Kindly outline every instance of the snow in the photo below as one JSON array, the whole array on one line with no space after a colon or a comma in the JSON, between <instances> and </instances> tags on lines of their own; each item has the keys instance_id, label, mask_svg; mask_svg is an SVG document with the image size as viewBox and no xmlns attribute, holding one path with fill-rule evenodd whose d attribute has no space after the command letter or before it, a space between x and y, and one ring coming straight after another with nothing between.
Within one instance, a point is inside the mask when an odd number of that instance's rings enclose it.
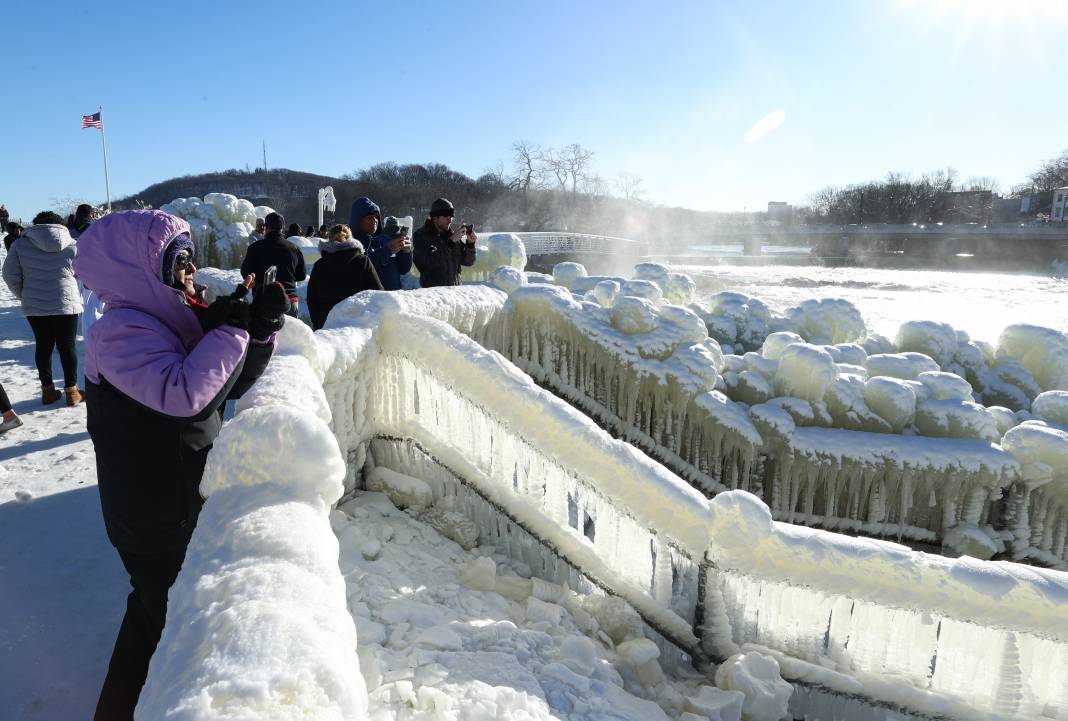
<instances>
[{"instance_id":1,"label":"snow","mask_svg":"<svg viewBox=\"0 0 1068 721\"><path fill-rule=\"evenodd\" d=\"M657 329L659 325L659 315L656 305L646 298L624 295L615 302L611 310L612 327L628 335L649 333Z\"/></svg>"},{"instance_id":2,"label":"snow","mask_svg":"<svg viewBox=\"0 0 1068 721\"><path fill-rule=\"evenodd\" d=\"M1058 390L1042 392L1033 401L1031 410L1035 415L1052 424L1068 426L1068 391Z\"/></svg>"},{"instance_id":3,"label":"snow","mask_svg":"<svg viewBox=\"0 0 1068 721\"><path fill-rule=\"evenodd\" d=\"M894 343L900 352L917 352L929 356L942 367L947 366L952 363L957 352L958 346L957 334L953 327L946 323L916 320L903 323L900 327Z\"/></svg>"},{"instance_id":4,"label":"snow","mask_svg":"<svg viewBox=\"0 0 1068 721\"><path fill-rule=\"evenodd\" d=\"M554 282L566 288L571 288L579 278L583 278L587 276L587 272L584 266L578 263L572 262L563 262L555 265L553 269L552 275Z\"/></svg>"},{"instance_id":5,"label":"snow","mask_svg":"<svg viewBox=\"0 0 1068 721\"><path fill-rule=\"evenodd\" d=\"M838 376L838 370L831 356L821 348L805 343L788 345L782 352L775 375L776 388L781 394L816 401L821 401L827 388Z\"/></svg>"},{"instance_id":6,"label":"snow","mask_svg":"<svg viewBox=\"0 0 1068 721\"><path fill-rule=\"evenodd\" d=\"M807 299L785 311L785 316L797 325L799 334L807 341L813 343L834 344L864 341L867 331L865 323L858 309L849 301L838 298Z\"/></svg>"},{"instance_id":7,"label":"snow","mask_svg":"<svg viewBox=\"0 0 1068 721\"><path fill-rule=\"evenodd\" d=\"M768 335L765 339L761 349L761 353L764 358L771 360L779 360L784 350L790 345L804 343L804 339L799 334L788 331L779 331Z\"/></svg>"},{"instance_id":8,"label":"snow","mask_svg":"<svg viewBox=\"0 0 1068 721\"><path fill-rule=\"evenodd\" d=\"M1029 371L1043 391L1054 390L1068 390L1068 335L1053 329L1027 324L1015 324L1007 327L1002 331L998 341L998 351L1006 354L1020 363Z\"/></svg>"},{"instance_id":9,"label":"snow","mask_svg":"<svg viewBox=\"0 0 1068 721\"><path fill-rule=\"evenodd\" d=\"M518 288L526 284L527 280L522 271L509 266L500 266L491 273L489 281L495 287L509 294Z\"/></svg>"},{"instance_id":10,"label":"snow","mask_svg":"<svg viewBox=\"0 0 1068 721\"><path fill-rule=\"evenodd\" d=\"M510 268L521 277L527 261L525 246L519 236L509 233L480 234L476 246L476 258L473 266L463 271L465 282L485 280L491 280L503 268Z\"/></svg>"},{"instance_id":11,"label":"snow","mask_svg":"<svg viewBox=\"0 0 1068 721\"><path fill-rule=\"evenodd\" d=\"M202 198L178 198L160 206L160 210L185 219L190 223L191 234L200 258L210 264L222 263L231 267L240 263L248 243L249 235L254 231L256 221L274 211L266 206L254 206L250 201L222 193L208 193Z\"/></svg>"},{"instance_id":12,"label":"snow","mask_svg":"<svg viewBox=\"0 0 1068 721\"><path fill-rule=\"evenodd\" d=\"M955 374L937 371L926 371L918 374L915 380L922 384L926 390L927 398L922 399L969 401L973 400L972 388L968 381Z\"/></svg>"},{"instance_id":13,"label":"snow","mask_svg":"<svg viewBox=\"0 0 1068 721\"><path fill-rule=\"evenodd\" d=\"M779 665L775 658L753 651L732 656L716 670L716 683L726 690L740 692L744 699L741 710L748 721L778 721L786 716L789 700L793 690L790 684L782 680L779 671Z\"/></svg>"},{"instance_id":14,"label":"snow","mask_svg":"<svg viewBox=\"0 0 1068 721\"><path fill-rule=\"evenodd\" d=\"M920 403L916 410L915 421L917 430L921 435L951 438L974 438L997 442L1001 437L996 420L984 406L968 401L931 399Z\"/></svg>"},{"instance_id":15,"label":"snow","mask_svg":"<svg viewBox=\"0 0 1068 721\"><path fill-rule=\"evenodd\" d=\"M915 380L921 373L941 370L939 366L933 359L926 355L914 352L906 352L904 353L882 353L869 355L866 359L864 365L870 376L885 376L907 380Z\"/></svg>"},{"instance_id":16,"label":"snow","mask_svg":"<svg viewBox=\"0 0 1068 721\"><path fill-rule=\"evenodd\" d=\"M889 424L894 433L900 433L913 422L916 412L916 393L907 383L898 379L885 377L874 377L864 383L864 400L867 406Z\"/></svg>"}]
</instances>

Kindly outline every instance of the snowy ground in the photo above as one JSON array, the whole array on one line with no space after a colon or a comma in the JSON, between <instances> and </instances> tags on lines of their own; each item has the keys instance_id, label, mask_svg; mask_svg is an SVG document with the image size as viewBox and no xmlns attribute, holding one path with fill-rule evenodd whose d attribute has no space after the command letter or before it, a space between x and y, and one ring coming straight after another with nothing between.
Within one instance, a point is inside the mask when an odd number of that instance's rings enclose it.
<instances>
[{"instance_id":1,"label":"snowy ground","mask_svg":"<svg viewBox=\"0 0 1068 721\"><path fill-rule=\"evenodd\" d=\"M361 670L368 684L370 718L375 721L459 719L588 719L650 721L677 717L700 685L711 681L686 668L675 670L682 680L664 676L655 657L660 654L654 643L640 637L641 622L636 613L618 599L573 594L554 584L526 581L530 570L485 546L466 551L405 511L398 511L383 493L363 493L340 507L331 518L341 546L340 566L346 580L349 608L357 621Z\"/></svg>"},{"instance_id":2,"label":"snowy ground","mask_svg":"<svg viewBox=\"0 0 1068 721\"><path fill-rule=\"evenodd\" d=\"M33 337L16 300L4 284L0 282L0 379L25 425L0 436L0 679L0 716L28 721L91 718L128 592L128 581L118 556L106 538L99 507L93 450L85 428L85 407L67 408L61 401L45 408L40 402L40 388L33 362ZM55 378L62 379L57 357L54 363Z\"/></svg>"}]
</instances>

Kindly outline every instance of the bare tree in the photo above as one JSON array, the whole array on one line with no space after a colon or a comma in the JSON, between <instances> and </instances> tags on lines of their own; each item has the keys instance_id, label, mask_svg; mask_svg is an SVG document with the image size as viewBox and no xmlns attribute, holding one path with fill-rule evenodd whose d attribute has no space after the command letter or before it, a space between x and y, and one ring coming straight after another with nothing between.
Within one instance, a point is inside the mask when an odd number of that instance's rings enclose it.
<instances>
[{"instance_id":1,"label":"bare tree","mask_svg":"<svg viewBox=\"0 0 1068 721\"><path fill-rule=\"evenodd\" d=\"M543 153L542 148L538 144L523 140L519 140L512 143L513 159L513 164L515 175L514 183L516 188L524 193L532 189L536 189L542 186L543 169L542 164Z\"/></svg>"},{"instance_id":2,"label":"bare tree","mask_svg":"<svg viewBox=\"0 0 1068 721\"><path fill-rule=\"evenodd\" d=\"M1000 191L1000 185L997 179L990 176L970 176L962 185L962 189L968 191L988 191L996 193Z\"/></svg>"},{"instance_id":3,"label":"bare tree","mask_svg":"<svg viewBox=\"0 0 1068 721\"><path fill-rule=\"evenodd\" d=\"M594 152L583 148L577 142L567 146L561 151L560 156L570 182L570 190L573 194L577 192L579 185L588 180L591 174L591 165Z\"/></svg>"},{"instance_id":4,"label":"bare tree","mask_svg":"<svg viewBox=\"0 0 1068 721\"><path fill-rule=\"evenodd\" d=\"M627 172L621 172L616 178L615 185L624 199L631 200L640 199L644 192L642 187L643 182L640 176Z\"/></svg>"}]
</instances>

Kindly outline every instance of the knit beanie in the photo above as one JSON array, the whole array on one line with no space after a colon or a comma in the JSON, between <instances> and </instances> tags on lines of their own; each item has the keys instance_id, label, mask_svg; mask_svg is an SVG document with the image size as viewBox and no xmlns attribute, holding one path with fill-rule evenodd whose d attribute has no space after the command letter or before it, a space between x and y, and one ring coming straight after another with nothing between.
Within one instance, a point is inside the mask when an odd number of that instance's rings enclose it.
<instances>
[{"instance_id":1,"label":"knit beanie","mask_svg":"<svg viewBox=\"0 0 1068 721\"><path fill-rule=\"evenodd\" d=\"M176 258L180 252L185 251L191 256L194 254L194 246L188 234L182 233L174 237L166 247L163 254L161 266L161 279L164 284L168 286L174 286L174 276Z\"/></svg>"},{"instance_id":2,"label":"knit beanie","mask_svg":"<svg viewBox=\"0 0 1068 721\"><path fill-rule=\"evenodd\" d=\"M429 215L432 218L440 216L446 216L453 217L455 213L454 205L447 199L443 198L439 198L432 202Z\"/></svg>"}]
</instances>

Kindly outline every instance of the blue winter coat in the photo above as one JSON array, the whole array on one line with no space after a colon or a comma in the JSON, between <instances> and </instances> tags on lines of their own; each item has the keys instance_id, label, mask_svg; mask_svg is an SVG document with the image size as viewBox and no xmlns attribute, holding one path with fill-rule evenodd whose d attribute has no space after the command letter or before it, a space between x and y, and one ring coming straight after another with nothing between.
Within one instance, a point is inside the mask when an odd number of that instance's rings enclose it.
<instances>
[{"instance_id":1,"label":"blue winter coat","mask_svg":"<svg viewBox=\"0 0 1068 721\"><path fill-rule=\"evenodd\" d=\"M401 277L410 271L413 263L413 253L407 252L394 254L390 252L389 247L390 238L385 235L378 235L371 240L366 252L373 265L385 290L401 290Z\"/></svg>"}]
</instances>

